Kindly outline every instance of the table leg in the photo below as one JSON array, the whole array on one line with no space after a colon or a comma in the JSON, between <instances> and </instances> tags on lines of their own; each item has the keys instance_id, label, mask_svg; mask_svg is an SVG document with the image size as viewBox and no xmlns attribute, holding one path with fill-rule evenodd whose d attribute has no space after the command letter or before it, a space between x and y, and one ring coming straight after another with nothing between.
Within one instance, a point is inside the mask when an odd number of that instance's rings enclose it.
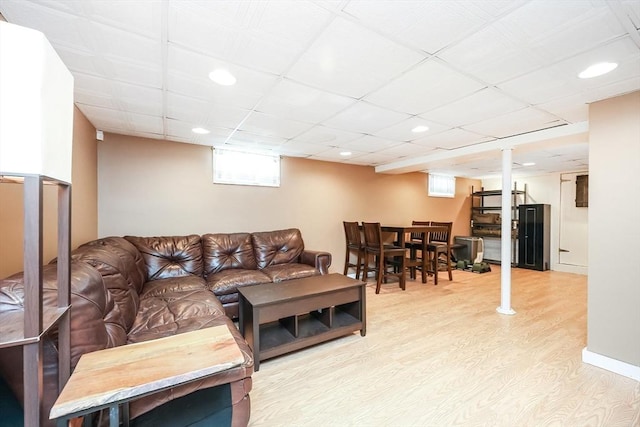
<instances>
[{"instance_id":1,"label":"table leg","mask_svg":"<svg viewBox=\"0 0 640 427\"><path fill-rule=\"evenodd\" d=\"M109 426L112 427L118 427L119 425L119 406L120 405L116 404L109 407Z\"/></svg>"},{"instance_id":2,"label":"table leg","mask_svg":"<svg viewBox=\"0 0 640 427\"><path fill-rule=\"evenodd\" d=\"M252 313L253 346L254 360L254 370L256 373L259 369L260 361L260 342L259 338L260 334L259 318L259 314L255 308L253 308Z\"/></svg>"}]
</instances>

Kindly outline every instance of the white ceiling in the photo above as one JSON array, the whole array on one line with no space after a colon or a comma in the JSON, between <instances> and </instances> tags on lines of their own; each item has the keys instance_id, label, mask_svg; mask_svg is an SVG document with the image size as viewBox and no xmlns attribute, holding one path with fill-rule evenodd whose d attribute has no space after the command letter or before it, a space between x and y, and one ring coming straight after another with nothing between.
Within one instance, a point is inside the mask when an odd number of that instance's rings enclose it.
<instances>
[{"instance_id":1,"label":"white ceiling","mask_svg":"<svg viewBox=\"0 0 640 427\"><path fill-rule=\"evenodd\" d=\"M282 155L371 166L391 174L421 169L475 178L500 174L501 162L496 142L509 143L517 134L576 125L574 135L514 148L514 175L588 170L588 136L581 125L588 121L588 103L640 89L640 0L485 0L411 1L358 0L200 1L178 0L0 0L0 12L10 22L43 31L75 77L75 103L97 129L109 132L204 145L246 147L271 150ZM620 64L612 73L589 80L578 79L577 74L591 64L602 60ZM235 86L218 86L207 77L214 68L226 68L238 78ZM190 130L198 125L212 131L207 135L196 135ZM410 131L417 125L429 125L430 131L418 134ZM537 165L526 168L520 164L532 161ZM342 151L352 151L351 157L341 157Z\"/></svg>"}]
</instances>

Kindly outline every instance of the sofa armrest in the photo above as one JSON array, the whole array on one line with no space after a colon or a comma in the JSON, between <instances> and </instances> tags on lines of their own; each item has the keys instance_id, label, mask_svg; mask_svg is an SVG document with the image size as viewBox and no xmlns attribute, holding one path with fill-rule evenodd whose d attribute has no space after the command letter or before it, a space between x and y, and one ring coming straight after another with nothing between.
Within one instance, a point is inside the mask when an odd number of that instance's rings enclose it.
<instances>
[{"instance_id":1,"label":"sofa armrest","mask_svg":"<svg viewBox=\"0 0 640 427\"><path fill-rule=\"evenodd\" d=\"M330 265L331 265L332 257L329 252L304 250L300 256L300 261L301 263L313 266L319 270L323 275L328 274Z\"/></svg>"}]
</instances>

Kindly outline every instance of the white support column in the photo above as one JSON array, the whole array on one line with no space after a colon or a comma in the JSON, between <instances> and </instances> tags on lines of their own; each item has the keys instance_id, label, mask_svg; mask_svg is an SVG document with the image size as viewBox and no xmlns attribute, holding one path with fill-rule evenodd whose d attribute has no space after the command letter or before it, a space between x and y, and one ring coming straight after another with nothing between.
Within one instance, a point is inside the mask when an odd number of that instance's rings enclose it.
<instances>
[{"instance_id":1,"label":"white support column","mask_svg":"<svg viewBox=\"0 0 640 427\"><path fill-rule=\"evenodd\" d=\"M501 215L502 219L501 228L501 305L497 308L497 312L501 314L512 315L516 313L511 307L511 260L512 256L511 239L512 209L511 181L512 165L512 148L507 148L502 150L502 186Z\"/></svg>"}]
</instances>

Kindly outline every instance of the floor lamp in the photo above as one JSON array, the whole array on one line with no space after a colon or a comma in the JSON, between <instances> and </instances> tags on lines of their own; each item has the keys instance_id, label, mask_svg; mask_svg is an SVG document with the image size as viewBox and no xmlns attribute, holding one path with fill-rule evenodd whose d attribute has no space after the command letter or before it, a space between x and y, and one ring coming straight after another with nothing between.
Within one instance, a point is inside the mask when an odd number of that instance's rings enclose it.
<instances>
[{"instance_id":1,"label":"floor lamp","mask_svg":"<svg viewBox=\"0 0 640 427\"><path fill-rule=\"evenodd\" d=\"M0 180L24 183L24 312L10 319L0 319L0 323L12 333L3 333L0 339L0 347L23 346L24 406L24 425L40 425L49 415L42 412L41 401L43 386L43 362L42 337L53 325L57 325L59 340L59 390L70 374L69 358L70 308L69 270L70 264L70 206L73 117L73 77L42 33L37 31L0 21ZM42 280L42 212L42 184L58 185L58 307L43 307L42 298L43 285Z\"/></svg>"}]
</instances>

